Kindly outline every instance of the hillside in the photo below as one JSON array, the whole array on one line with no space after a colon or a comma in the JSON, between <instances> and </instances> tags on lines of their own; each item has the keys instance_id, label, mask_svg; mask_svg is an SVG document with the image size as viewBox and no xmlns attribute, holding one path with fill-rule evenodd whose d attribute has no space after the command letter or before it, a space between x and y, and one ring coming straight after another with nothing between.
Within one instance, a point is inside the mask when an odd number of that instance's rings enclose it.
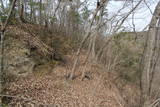
<instances>
[{"instance_id":1,"label":"hillside","mask_svg":"<svg viewBox=\"0 0 160 107\"><path fill-rule=\"evenodd\" d=\"M139 0L135 1L123 0L44 0L0 0L0 107L160 107L160 71L160 0Z\"/></svg>"},{"instance_id":2,"label":"hillside","mask_svg":"<svg viewBox=\"0 0 160 107\"><path fill-rule=\"evenodd\" d=\"M63 107L98 107L96 106L105 107L116 107L129 105L136 104L137 100L136 95L138 95L137 86L127 82L123 82L123 78L119 77L119 74L114 72L104 72L103 69L105 69L101 64L97 64L89 63L86 65L84 65L84 61L87 56L86 50L82 50L80 57L79 66L76 70L76 77L73 81L67 79L73 65L75 57L74 58L75 53L70 50L69 44L63 44L58 48L57 46L57 52L61 52L61 55L63 55L63 61L61 58L56 60L46 59L48 57L43 55L40 49L42 48L38 49L37 42L33 40L32 51L28 46L27 42L23 39L28 37L33 38L34 36L29 34L28 32L18 26L10 26L8 31L6 35L7 35L6 47L14 46L14 48L6 48L6 56L9 62L8 65L8 71L7 75L10 76L9 81L6 87L5 91L8 96L4 97L5 102L11 106L18 107L22 105L29 107L30 106L41 106L48 107L52 106ZM30 30L38 31L32 34L36 34L36 40L42 41L43 40L43 44L47 44L45 45L48 46L50 41L46 39L42 39L44 34L38 32L42 29L35 26L38 25L26 25L30 26ZM86 70L87 77L81 82L81 73ZM47 34L48 38L52 37L55 38L57 37L51 34L53 33L45 32L45 36ZM67 45L69 46L65 48L69 51L64 51L65 49L61 50L61 47L65 47ZM60 38L58 40L63 42L68 38L64 39ZM35 48L33 44L37 44ZM57 42L56 39L54 42Z\"/></svg>"}]
</instances>

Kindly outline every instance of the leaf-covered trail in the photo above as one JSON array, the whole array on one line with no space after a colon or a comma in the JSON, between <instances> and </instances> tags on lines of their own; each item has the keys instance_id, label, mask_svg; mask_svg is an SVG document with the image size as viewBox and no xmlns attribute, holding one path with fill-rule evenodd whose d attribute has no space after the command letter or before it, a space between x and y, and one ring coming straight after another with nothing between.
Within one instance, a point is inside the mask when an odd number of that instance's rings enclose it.
<instances>
[{"instance_id":1,"label":"leaf-covered trail","mask_svg":"<svg viewBox=\"0 0 160 107\"><path fill-rule=\"evenodd\" d=\"M18 96L19 98L14 98L10 104L15 107L19 107L21 105L25 105L28 107L39 107L40 105L43 107L119 107L123 106L124 102L117 89L109 82L104 75L106 75L106 72L105 74L98 71L100 68L97 66L93 65L89 64L91 65L87 65L87 68L90 73L90 79L86 79L82 82L78 76L74 81L68 80L66 80L65 76L69 72L69 67L63 66L57 66L50 72L42 76L33 75L33 74L29 76L19 80L16 82L12 83L8 89L9 94L14 96ZM78 75L79 75L83 67L80 62L79 72L78 70L77 76ZM24 98L29 100L30 101L22 100L21 98ZM81 59L85 58L81 55ZM71 63L70 65L67 66L71 66Z\"/></svg>"}]
</instances>

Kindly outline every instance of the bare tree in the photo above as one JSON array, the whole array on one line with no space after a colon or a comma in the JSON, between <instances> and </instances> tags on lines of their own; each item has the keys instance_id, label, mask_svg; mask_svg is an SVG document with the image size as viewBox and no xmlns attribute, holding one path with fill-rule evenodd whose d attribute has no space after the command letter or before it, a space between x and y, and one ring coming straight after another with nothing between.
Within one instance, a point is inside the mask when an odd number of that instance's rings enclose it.
<instances>
[{"instance_id":1,"label":"bare tree","mask_svg":"<svg viewBox=\"0 0 160 107\"><path fill-rule=\"evenodd\" d=\"M109 35L113 35L117 33L122 27L122 26L126 20L132 13L133 12L135 11L142 2L144 0L139 0L141 1L137 1L139 2L133 7L132 8L129 12L126 13L128 14L123 15L122 18L119 19L114 22L116 23L113 28L112 26L114 25L111 25L111 28L107 28L109 29L108 34ZM97 53L96 58L97 59L104 53L102 52L106 53L107 52L103 50L107 50L104 48L108 48L106 47L112 39L112 37L106 37L105 41L102 45L100 49ZM120 9L118 11L113 17L111 17L109 21L110 21L112 24L117 17L119 12L120 13L124 8L125 10L125 3L124 6Z\"/></svg>"},{"instance_id":2,"label":"bare tree","mask_svg":"<svg viewBox=\"0 0 160 107\"><path fill-rule=\"evenodd\" d=\"M40 0L39 3L39 19L40 21L39 20L41 26L42 24L42 0Z\"/></svg>"},{"instance_id":3,"label":"bare tree","mask_svg":"<svg viewBox=\"0 0 160 107\"><path fill-rule=\"evenodd\" d=\"M143 68L142 79L141 77L142 85L142 94L143 104L142 102L143 107L150 107L150 104L154 102L154 100L158 99L160 97L159 92L159 84L160 82L159 77L160 73L159 75L160 56L160 27L160 2L159 2L156 7L155 11L154 11L152 19L149 26L149 30L147 36L145 48L144 53ZM154 105L153 107L155 107ZM157 102L156 103L157 105Z\"/></svg>"},{"instance_id":4,"label":"bare tree","mask_svg":"<svg viewBox=\"0 0 160 107\"><path fill-rule=\"evenodd\" d=\"M80 45L76 54L76 58L72 69L71 74L69 78L72 79L74 78L75 71L79 58L80 52L85 42L89 37L91 34L91 30L94 23L95 17L96 19L97 13L102 9L103 5L104 7L105 5L108 1L109 0L103 0L100 2L100 6L98 6L95 10L95 11L91 20L91 22L89 26L83 39Z\"/></svg>"},{"instance_id":5,"label":"bare tree","mask_svg":"<svg viewBox=\"0 0 160 107\"><path fill-rule=\"evenodd\" d=\"M1 25L2 23L1 28L0 34L1 34L0 50L1 53L0 54L0 94L2 94L3 90L3 83L4 83L3 79L4 67L4 41L6 28L9 22L9 20L13 11L15 6L16 0L13 0L11 5L9 13L5 22L3 26L2 22ZM2 103L2 99L0 99L0 103Z\"/></svg>"},{"instance_id":6,"label":"bare tree","mask_svg":"<svg viewBox=\"0 0 160 107\"><path fill-rule=\"evenodd\" d=\"M4 10L4 7L3 0L0 0L1 4L2 10Z\"/></svg>"}]
</instances>

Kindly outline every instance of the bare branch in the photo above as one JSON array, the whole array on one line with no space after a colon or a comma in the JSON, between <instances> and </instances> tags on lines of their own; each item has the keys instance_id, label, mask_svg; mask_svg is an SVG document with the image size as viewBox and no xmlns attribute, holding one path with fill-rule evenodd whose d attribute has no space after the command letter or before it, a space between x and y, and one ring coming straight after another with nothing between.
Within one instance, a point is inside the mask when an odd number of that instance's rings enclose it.
<instances>
[{"instance_id":1,"label":"bare branch","mask_svg":"<svg viewBox=\"0 0 160 107\"><path fill-rule=\"evenodd\" d=\"M15 6L15 4L17 0L13 0L12 4L10 8L9 13L6 20L2 29L2 31L6 31L5 30L9 22L9 20L13 11L13 10Z\"/></svg>"}]
</instances>

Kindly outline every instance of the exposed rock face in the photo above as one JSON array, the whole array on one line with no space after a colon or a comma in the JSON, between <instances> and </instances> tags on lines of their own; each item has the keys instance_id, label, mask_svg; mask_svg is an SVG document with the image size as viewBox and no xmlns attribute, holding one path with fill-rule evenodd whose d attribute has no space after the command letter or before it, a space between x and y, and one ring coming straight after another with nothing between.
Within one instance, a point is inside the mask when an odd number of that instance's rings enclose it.
<instances>
[{"instance_id":1,"label":"exposed rock face","mask_svg":"<svg viewBox=\"0 0 160 107\"><path fill-rule=\"evenodd\" d=\"M5 69L7 73L18 76L23 76L21 75L25 76L32 72L33 70L34 65L35 65L34 61L30 58L29 53L30 55L30 50L26 48L26 47L22 42L17 39L16 39L13 37L7 37L7 41L4 43L6 44L5 47L5 60L4 58L5 65Z\"/></svg>"},{"instance_id":2,"label":"exposed rock face","mask_svg":"<svg viewBox=\"0 0 160 107\"><path fill-rule=\"evenodd\" d=\"M40 34L34 32L33 34L31 30L36 31L33 27L34 26L25 24L24 26L12 26L8 27L5 38L5 48L4 57L5 67L6 73L12 74L17 76L21 76L23 75L25 76L33 71L34 68L38 66L37 65L45 64L49 61L55 62L54 61L54 60L63 62L63 59L61 54L57 54L60 52L56 52L54 48L53 50L52 47L48 44L46 44L50 41L42 41L43 39ZM30 28L31 27L30 31L26 28ZM48 38L50 38L49 35ZM57 42L56 39L55 42ZM55 47L57 47L56 45ZM39 30L40 32L40 29Z\"/></svg>"}]
</instances>

